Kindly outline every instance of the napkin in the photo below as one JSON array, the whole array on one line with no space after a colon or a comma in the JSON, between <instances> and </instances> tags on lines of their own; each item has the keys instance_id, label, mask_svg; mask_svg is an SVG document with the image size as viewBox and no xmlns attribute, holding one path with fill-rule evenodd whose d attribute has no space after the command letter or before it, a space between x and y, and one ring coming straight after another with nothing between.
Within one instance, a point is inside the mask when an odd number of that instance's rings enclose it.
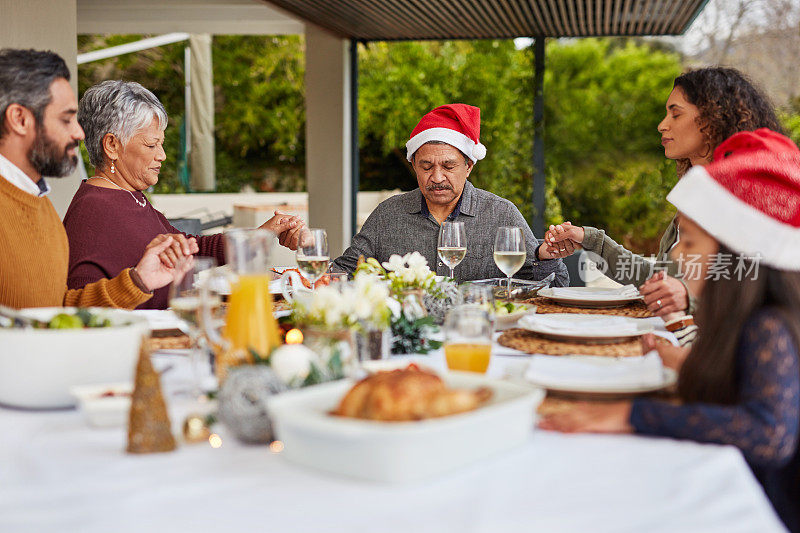
<instances>
[{"instance_id":1,"label":"napkin","mask_svg":"<svg viewBox=\"0 0 800 533\"><path fill-rule=\"evenodd\" d=\"M132 313L141 317L145 318L148 322L149 327L153 330L158 330L179 329L183 327L183 323L172 310L134 310Z\"/></svg>"},{"instance_id":2,"label":"napkin","mask_svg":"<svg viewBox=\"0 0 800 533\"><path fill-rule=\"evenodd\" d=\"M588 299L613 298L634 298L639 296L639 291L635 286L630 284L617 288L592 288L590 291L583 287L569 287L551 288L554 297L562 297Z\"/></svg>"},{"instance_id":3,"label":"napkin","mask_svg":"<svg viewBox=\"0 0 800 533\"><path fill-rule=\"evenodd\" d=\"M656 351L652 351L642 357L627 357L613 358L593 356L565 356L533 355L525 373L525 379L545 386L566 388L570 387L608 389L614 387L642 387L657 386L663 384L663 369L661 360Z\"/></svg>"},{"instance_id":4,"label":"napkin","mask_svg":"<svg viewBox=\"0 0 800 533\"><path fill-rule=\"evenodd\" d=\"M595 315L565 314L544 314L540 315L527 315L522 317L519 322L522 327L536 331L575 335L581 334L588 335L622 335L635 334L640 331L637 323L625 317Z\"/></svg>"}]
</instances>

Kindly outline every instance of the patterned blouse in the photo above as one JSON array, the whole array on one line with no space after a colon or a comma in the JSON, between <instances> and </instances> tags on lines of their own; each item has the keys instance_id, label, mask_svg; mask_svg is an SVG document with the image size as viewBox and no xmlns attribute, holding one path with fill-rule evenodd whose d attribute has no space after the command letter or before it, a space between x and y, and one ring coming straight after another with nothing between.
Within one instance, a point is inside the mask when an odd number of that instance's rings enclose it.
<instances>
[{"instance_id":1,"label":"patterned blouse","mask_svg":"<svg viewBox=\"0 0 800 533\"><path fill-rule=\"evenodd\" d=\"M797 344L782 318L774 311L762 310L749 319L743 329L737 354L737 373L739 384L739 402L734 405L720 405L700 403L677 405L658 400L638 399L633 402L631 422L637 433L693 440L700 442L734 445L740 449L781 517L791 531L800 532L800 453L798 449L798 434L800 423L800 357Z\"/></svg>"}]
</instances>

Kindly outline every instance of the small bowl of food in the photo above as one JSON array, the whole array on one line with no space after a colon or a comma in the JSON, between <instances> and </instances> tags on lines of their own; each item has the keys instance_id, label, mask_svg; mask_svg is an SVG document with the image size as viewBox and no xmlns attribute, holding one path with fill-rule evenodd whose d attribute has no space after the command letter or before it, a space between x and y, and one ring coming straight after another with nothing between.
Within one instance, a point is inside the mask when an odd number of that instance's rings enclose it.
<instances>
[{"instance_id":1,"label":"small bowl of food","mask_svg":"<svg viewBox=\"0 0 800 533\"><path fill-rule=\"evenodd\" d=\"M494 312L495 318L495 330L501 330L508 329L515 326L520 318L528 314L536 312L536 306L517 303L510 301L496 300Z\"/></svg>"},{"instance_id":2,"label":"small bowl of food","mask_svg":"<svg viewBox=\"0 0 800 533\"><path fill-rule=\"evenodd\" d=\"M76 399L80 408L90 426L99 427L124 427L127 423L131 404L132 384L128 382L90 385L71 387L70 392Z\"/></svg>"},{"instance_id":3,"label":"small bowl of food","mask_svg":"<svg viewBox=\"0 0 800 533\"><path fill-rule=\"evenodd\" d=\"M74 407L75 399L70 393L71 387L91 384L125 382L131 380L143 338L150 333L147 319L129 311L100 308L81 309L73 308L32 308L18 311L12 323L4 322L5 327L0 327L0 394L0 404L15 407L39 409Z\"/></svg>"}]
</instances>

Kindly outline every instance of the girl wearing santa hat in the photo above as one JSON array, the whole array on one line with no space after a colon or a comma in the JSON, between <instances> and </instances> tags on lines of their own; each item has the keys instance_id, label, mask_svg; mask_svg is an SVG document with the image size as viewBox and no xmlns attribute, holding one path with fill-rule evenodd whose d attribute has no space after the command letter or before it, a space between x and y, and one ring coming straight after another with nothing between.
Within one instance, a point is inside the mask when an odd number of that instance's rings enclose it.
<instances>
[{"instance_id":1,"label":"girl wearing santa hat","mask_svg":"<svg viewBox=\"0 0 800 533\"><path fill-rule=\"evenodd\" d=\"M702 296L698 309L699 335L685 359L670 350L658 349L665 364L678 370L677 403L648 399L601 404L579 403L571 411L542 418L540 427L568 432L630 432L738 446L789 530L800 532L800 453L797 448L800 428L800 205L800 150L787 138L766 128L734 135L715 150L713 163L690 169L666 197L677 208L681 237L671 254L677 260L694 257L700 268L685 280L691 290Z\"/></svg>"},{"instance_id":2,"label":"girl wearing santa hat","mask_svg":"<svg viewBox=\"0 0 800 533\"><path fill-rule=\"evenodd\" d=\"M676 161L678 177L682 177L692 166L709 164L716 147L724 140L738 132L766 128L783 133L782 128L768 99L740 72L732 68L712 67L687 72L675 79L673 88L666 103L666 116L658 125L666 157ZM554 255L561 257L571 254L577 246L599 255L608 266L607 275L620 282L641 285L640 290L652 312L668 320L695 310L696 303L680 280L660 274L645 282L652 274L652 264L615 242L601 230L591 227L580 227L567 222L550 228L544 240L562 250L554 251ZM657 259L663 260L678 238L676 221L673 219L661 239ZM668 274L675 274L677 270L674 266L668 269ZM631 268L636 263L640 268Z\"/></svg>"}]
</instances>

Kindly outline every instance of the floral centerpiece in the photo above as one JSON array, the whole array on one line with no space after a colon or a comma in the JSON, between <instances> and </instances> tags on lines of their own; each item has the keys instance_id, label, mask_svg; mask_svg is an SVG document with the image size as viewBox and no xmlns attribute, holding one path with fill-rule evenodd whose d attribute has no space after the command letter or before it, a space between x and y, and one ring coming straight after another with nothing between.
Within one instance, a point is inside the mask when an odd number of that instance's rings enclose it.
<instances>
[{"instance_id":1,"label":"floral centerpiece","mask_svg":"<svg viewBox=\"0 0 800 533\"><path fill-rule=\"evenodd\" d=\"M447 308L457 297L457 287L453 281L436 281L436 275L430 269L424 256L416 251L403 256L392 255L388 262L380 263L373 257L360 262L355 273L355 279L365 276L377 276L388 281L392 296L398 304L393 312L391 322L393 336L392 353L426 353L441 346L441 342L430 339L431 334L437 331L437 325L441 323Z\"/></svg>"}]
</instances>

